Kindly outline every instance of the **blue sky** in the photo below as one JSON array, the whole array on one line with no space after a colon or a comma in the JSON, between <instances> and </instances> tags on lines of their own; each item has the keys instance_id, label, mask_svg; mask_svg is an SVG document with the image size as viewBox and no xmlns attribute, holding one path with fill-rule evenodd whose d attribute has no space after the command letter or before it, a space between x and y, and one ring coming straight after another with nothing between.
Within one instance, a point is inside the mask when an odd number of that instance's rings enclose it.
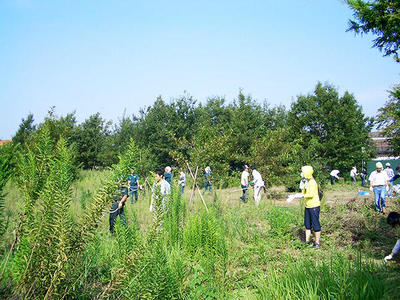
<instances>
[{"instance_id":1,"label":"blue sky","mask_svg":"<svg viewBox=\"0 0 400 300\"><path fill-rule=\"evenodd\" d=\"M345 30L353 12L341 1L334 0L194 1L130 1L126 0L94 1L0 0L0 108L2 115L0 126L0 139L8 139L14 135L22 119L32 112L36 123L40 123L53 105L58 116L75 111L79 123L98 111L107 120L118 121L126 110L127 115L137 114L140 108L152 105L159 94L167 101L187 93L203 103L211 96L224 96L229 102L236 97L240 89L262 103L266 99L272 106L283 104L288 108L298 95L311 93L318 81L331 83L339 89L340 95L347 91L354 94L366 115L373 116L387 100L387 91L400 81L400 64L396 64L392 58L384 57L376 48L371 48L373 36L357 36Z\"/></svg>"}]
</instances>

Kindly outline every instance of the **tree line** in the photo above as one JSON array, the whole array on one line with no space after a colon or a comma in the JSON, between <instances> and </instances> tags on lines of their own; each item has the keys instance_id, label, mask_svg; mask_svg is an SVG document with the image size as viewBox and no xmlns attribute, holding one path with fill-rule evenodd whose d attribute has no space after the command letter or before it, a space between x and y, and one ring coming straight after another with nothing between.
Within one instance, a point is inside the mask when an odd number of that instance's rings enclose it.
<instances>
[{"instance_id":1,"label":"tree line","mask_svg":"<svg viewBox=\"0 0 400 300\"><path fill-rule=\"evenodd\" d=\"M118 162L119 155L124 152L133 138L138 149L137 172L145 176L157 167L170 165L176 168L184 168L187 163L204 168L207 164L212 167L216 180L222 185L229 184L231 176L242 169L244 164L256 165L267 178L267 184L285 184L290 186L297 180L300 167L304 164L312 164L324 174L333 168L346 170L355 165L361 167L361 162L374 156L374 147L369 137L374 120L365 116L355 97L349 92L339 95L338 89L331 84L318 83L312 93L300 96L287 108L283 105L272 107L265 101L261 103L240 91L236 99L230 102L221 97L210 98L203 104L187 94L167 102L162 97L158 97L153 105L141 109L137 115L123 116L115 123L106 120L97 112L78 125L74 112L58 117L53 106L44 121L39 124L34 124L34 117L31 113L22 121L13 139L13 144L22 151L34 140L35 132L45 125L49 127L54 142L63 137L73 152L76 163L84 169L108 167Z\"/></svg>"}]
</instances>

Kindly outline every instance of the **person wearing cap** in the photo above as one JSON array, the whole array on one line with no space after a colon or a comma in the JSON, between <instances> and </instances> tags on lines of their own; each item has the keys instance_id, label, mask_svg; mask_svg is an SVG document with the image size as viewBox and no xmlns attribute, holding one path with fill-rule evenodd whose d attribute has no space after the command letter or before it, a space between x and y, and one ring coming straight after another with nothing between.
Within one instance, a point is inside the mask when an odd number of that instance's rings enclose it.
<instances>
[{"instance_id":1,"label":"person wearing cap","mask_svg":"<svg viewBox=\"0 0 400 300\"><path fill-rule=\"evenodd\" d=\"M131 171L131 175L128 177L129 195L131 198L131 204L135 203L134 202L134 197L136 203L138 200L138 189L141 189L141 187L139 183L139 177L136 173L135 175L133 168Z\"/></svg>"},{"instance_id":2,"label":"person wearing cap","mask_svg":"<svg viewBox=\"0 0 400 300\"><path fill-rule=\"evenodd\" d=\"M116 219L119 215L123 225L126 225L126 219L125 215L124 210L125 203L128 197L128 189L125 185L124 187L124 182L121 178L119 181L119 185L115 191L112 197L112 203L109 212L110 213L109 217L109 221L110 231L113 235L114 229Z\"/></svg>"},{"instance_id":3,"label":"person wearing cap","mask_svg":"<svg viewBox=\"0 0 400 300\"><path fill-rule=\"evenodd\" d=\"M165 167L164 178L171 186L172 184L172 178L173 176L171 172L172 170L170 166L166 166L168 167Z\"/></svg>"},{"instance_id":4,"label":"person wearing cap","mask_svg":"<svg viewBox=\"0 0 400 300\"><path fill-rule=\"evenodd\" d=\"M300 184L305 203L304 225L306 229L305 236L306 243L310 244L311 232L311 228L313 229L314 241L314 248L318 249L321 247L320 242L321 231L321 227L319 219L320 207L320 200L318 192L318 185L313 176L313 170L312 166L303 166L301 169L302 172L301 177L303 178Z\"/></svg>"},{"instance_id":5,"label":"person wearing cap","mask_svg":"<svg viewBox=\"0 0 400 300\"><path fill-rule=\"evenodd\" d=\"M241 175L241 181L242 195L240 198L241 201L246 202L247 202L246 197L246 193L249 187L249 182L248 177L249 179L249 168L246 164L243 169L244 169Z\"/></svg>"},{"instance_id":6,"label":"person wearing cap","mask_svg":"<svg viewBox=\"0 0 400 300\"><path fill-rule=\"evenodd\" d=\"M261 190L265 185L261 175L256 169L253 165L251 168L252 169L252 173L254 188L254 199L256 206L259 206L261 198Z\"/></svg>"},{"instance_id":7,"label":"person wearing cap","mask_svg":"<svg viewBox=\"0 0 400 300\"><path fill-rule=\"evenodd\" d=\"M389 189L389 178L386 172L383 171L383 166L381 162L376 162L376 170L371 173L369 177L370 186L370 190L374 192L375 200L375 204L377 212L385 214L386 212L386 193Z\"/></svg>"},{"instance_id":8,"label":"person wearing cap","mask_svg":"<svg viewBox=\"0 0 400 300\"><path fill-rule=\"evenodd\" d=\"M350 175L352 184L353 186L356 182L356 176L358 175L357 170L355 166L353 166L350 172Z\"/></svg>"},{"instance_id":9,"label":"person wearing cap","mask_svg":"<svg viewBox=\"0 0 400 300\"><path fill-rule=\"evenodd\" d=\"M335 177L338 181L339 180L338 173L339 175L340 171L335 169L331 171L330 174L331 185L334 185L335 181Z\"/></svg>"},{"instance_id":10,"label":"person wearing cap","mask_svg":"<svg viewBox=\"0 0 400 300\"><path fill-rule=\"evenodd\" d=\"M390 180L392 178L395 176L393 169L392 169L390 164L388 161L385 165L386 167L384 171L386 172L389 178L389 186L388 196L391 197L392 195L392 182Z\"/></svg>"}]
</instances>

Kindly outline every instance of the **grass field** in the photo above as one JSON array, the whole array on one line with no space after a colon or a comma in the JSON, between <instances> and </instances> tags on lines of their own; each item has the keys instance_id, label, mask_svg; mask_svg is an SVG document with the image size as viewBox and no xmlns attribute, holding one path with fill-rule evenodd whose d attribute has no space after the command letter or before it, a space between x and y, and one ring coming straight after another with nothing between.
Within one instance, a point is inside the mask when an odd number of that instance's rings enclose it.
<instances>
[{"instance_id":1,"label":"grass field","mask_svg":"<svg viewBox=\"0 0 400 300\"><path fill-rule=\"evenodd\" d=\"M202 191L209 213L205 211L203 203L197 190L191 202L191 186L187 187L182 199L177 196L173 197L169 215L163 220L161 233L153 234L154 216L149 212L150 194L148 188L140 193L138 203L131 204L130 198L126 205L128 227L117 225L117 235L111 236L108 232L108 213L104 214L94 242L87 249L79 267L82 271L75 281L74 291L69 291L69 297L85 299L101 298L126 299L140 298L159 299L167 298L198 299L399 299L400 267L397 262L383 263L383 256L388 255L400 234L387 225L385 216L374 213L373 196L361 197L357 192L362 188L344 184L325 187L320 219L322 227L321 248L316 250L304 244L303 205L298 199L288 204L285 200L288 195L283 187L274 187L266 190L262 197L262 204L257 208L252 200L252 189L248 193L248 203L239 202L241 191L237 188L217 190L212 194ZM8 231L2 244L3 254L1 268L4 272L0 294L5 298L12 298L14 288L11 269L12 257L5 264L8 251L13 243L20 200L18 192L11 182L7 186L6 210L9 221ZM71 209L77 219L90 203L93 196L101 185L106 172L98 171L83 171L79 181L74 184ZM387 210L400 210L400 199L388 199Z\"/></svg>"}]
</instances>

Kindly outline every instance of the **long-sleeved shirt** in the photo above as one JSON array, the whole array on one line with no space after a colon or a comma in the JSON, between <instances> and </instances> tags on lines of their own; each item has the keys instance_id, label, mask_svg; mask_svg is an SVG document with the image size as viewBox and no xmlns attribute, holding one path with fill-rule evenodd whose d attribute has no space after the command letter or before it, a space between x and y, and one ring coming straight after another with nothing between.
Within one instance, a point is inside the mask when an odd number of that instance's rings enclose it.
<instances>
[{"instance_id":1,"label":"long-sleeved shirt","mask_svg":"<svg viewBox=\"0 0 400 300\"><path fill-rule=\"evenodd\" d=\"M308 208L312 208L320 206L320 201L318 193L318 186L314 178L308 179L308 183L307 188L302 190L303 196L304 194L305 203L305 207Z\"/></svg>"},{"instance_id":2,"label":"long-sleeved shirt","mask_svg":"<svg viewBox=\"0 0 400 300\"><path fill-rule=\"evenodd\" d=\"M397 254L400 250L400 240L397 240L397 241L392 251L393 254Z\"/></svg>"}]
</instances>

